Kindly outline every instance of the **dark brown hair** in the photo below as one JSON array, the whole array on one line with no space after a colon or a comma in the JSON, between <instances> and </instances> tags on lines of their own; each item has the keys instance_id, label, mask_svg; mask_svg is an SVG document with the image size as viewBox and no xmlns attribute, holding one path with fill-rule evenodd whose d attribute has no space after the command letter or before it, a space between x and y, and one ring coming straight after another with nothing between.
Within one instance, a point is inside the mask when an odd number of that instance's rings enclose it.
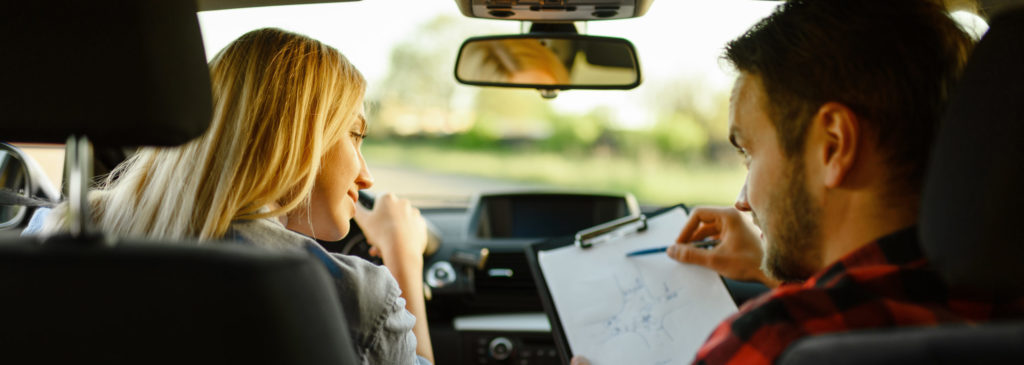
<instances>
[{"instance_id":1,"label":"dark brown hair","mask_svg":"<svg viewBox=\"0 0 1024 365\"><path fill-rule=\"evenodd\" d=\"M874 136L878 146L886 155L892 172L889 177L903 193L916 193L920 191L930 147L952 86L959 75L973 46L973 41L951 18L940 2L923 0L790 0L778 7L773 13L727 45L724 57L740 71L760 76L767 97L768 113L776 128L784 153L791 158L803 151L809 122L822 104L836 101L847 106L865 122L865 131Z\"/></svg>"}]
</instances>

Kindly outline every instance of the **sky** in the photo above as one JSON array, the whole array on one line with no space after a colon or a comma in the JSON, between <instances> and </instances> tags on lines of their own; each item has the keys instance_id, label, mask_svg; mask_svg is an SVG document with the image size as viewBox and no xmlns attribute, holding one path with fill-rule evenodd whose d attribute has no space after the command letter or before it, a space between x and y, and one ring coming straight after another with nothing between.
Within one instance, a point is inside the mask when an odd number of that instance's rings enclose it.
<instances>
[{"instance_id":1,"label":"sky","mask_svg":"<svg viewBox=\"0 0 1024 365\"><path fill-rule=\"evenodd\" d=\"M720 64L719 57L725 42L739 35L776 6L776 2L744 0L660 0L654 2L646 15L640 18L582 23L577 26L586 34L626 38L633 42L637 50L645 83L633 91L591 91L579 90L563 91L551 103L556 110L583 114L597 106L609 106L618 114L616 119L625 127L641 127L653 124L654 117L645 98L654 94L644 90L659 81L681 77L702 79L710 94L727 91L734 77L730 70ZM453 0L364 0L359 2L283 6L201 12L199 17L208 59L238 36L250 30L265 27L276 27L308 35L337 48L367 77L372 94L374 86L386 76L392 45L408 37L421 24L439 15L447 14L457 18L467 27L494 29L510 34L520 33L521 22L473 19L462 16Z\"/></svg>"}]
</instances>

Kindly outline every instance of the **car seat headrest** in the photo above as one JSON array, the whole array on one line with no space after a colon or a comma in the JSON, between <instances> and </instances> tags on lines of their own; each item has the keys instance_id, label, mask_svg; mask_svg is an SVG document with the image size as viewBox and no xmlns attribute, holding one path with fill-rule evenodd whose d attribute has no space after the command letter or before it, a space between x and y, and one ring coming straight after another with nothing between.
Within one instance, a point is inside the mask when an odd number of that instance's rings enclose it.
<instances>
[{"instance_id":1,"label":"car seat headrest","mask_svg":"<svg viewBox=\"0 0 1024 365\"><path fill-rule=\"evenodd\" d=\"M211 101L210 80L197 18L195 1L142 0L134 1L104 0L89 1L59 0L55 1L17 1L5 3L0 14L0 32L3 36L3 55L0 59L0 87L5 89L0 100L0 140L14 142L45 142L62 143L71 135L85 136L103 146L178 145L202 134L210 123Z\"/></svg>"},{"instance_id":2,"label":"car seat headrest","mask_svg":"<svg viewBox=\"0 0 1024 365\"><path fill-rule=\"evenodd\" d=\"M990 29L976 47L952 99L936 141L923 195L920 230L924 250L936 269L940 271L952 286L1008 294L1024 292L1024 227L1021 220L1024 201L1020 185L1024 182L1024 108L1020 105L1024 97L1024 7L1002 13L992 21Z\"/></svg>"}]
</instances>

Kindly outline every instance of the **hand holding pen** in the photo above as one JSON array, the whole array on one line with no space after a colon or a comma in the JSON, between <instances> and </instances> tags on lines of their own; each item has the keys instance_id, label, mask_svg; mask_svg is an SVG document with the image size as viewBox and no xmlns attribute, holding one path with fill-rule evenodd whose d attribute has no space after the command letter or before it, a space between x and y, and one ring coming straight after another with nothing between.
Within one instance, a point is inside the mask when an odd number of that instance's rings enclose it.
<instances>
[{"instance_id":1,"label":"hand holding pen","mask_svg":"<svg viewBox=\"0 0 1024 365\"><path fill-rule=\"evenodd\" d=\"M701 207L693 210L687 223L682 230L675 244L666 248L667 255L679 262L707 267L730 279L742 281L759 281L770 287L778 286L778 282L766 275L760 268L763 255L762 241L755 226L733 207ZM701 241L709 238L717 240L718 244L707 249L698 247Z\"/></svg>"}]
</instances>

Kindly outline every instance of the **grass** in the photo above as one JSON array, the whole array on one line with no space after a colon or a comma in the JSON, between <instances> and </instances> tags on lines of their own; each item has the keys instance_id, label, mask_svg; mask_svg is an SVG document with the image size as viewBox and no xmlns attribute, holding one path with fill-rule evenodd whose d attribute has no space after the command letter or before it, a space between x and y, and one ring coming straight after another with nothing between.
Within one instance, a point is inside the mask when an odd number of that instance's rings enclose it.
<instances>
[{"instance_id":1,"label":"grass","mask_svg":"<svg viewBox=\"0 0 1024 365\"><path fill-rule=\"evenodd\" d=\"M742 166L728 167L688 166L679 162L655 157L636 159L614 156L574 156L551 152L491 150L467 150L431 145L379 141L363 145L363 152L370 164L407 167L433 172L458 174L550 185L558 187L593 190L626 191L633 193L642 204L661 205L684 203L691 205L731 205L744 181L745 172Z\"/></svg>"}]
</instances>

